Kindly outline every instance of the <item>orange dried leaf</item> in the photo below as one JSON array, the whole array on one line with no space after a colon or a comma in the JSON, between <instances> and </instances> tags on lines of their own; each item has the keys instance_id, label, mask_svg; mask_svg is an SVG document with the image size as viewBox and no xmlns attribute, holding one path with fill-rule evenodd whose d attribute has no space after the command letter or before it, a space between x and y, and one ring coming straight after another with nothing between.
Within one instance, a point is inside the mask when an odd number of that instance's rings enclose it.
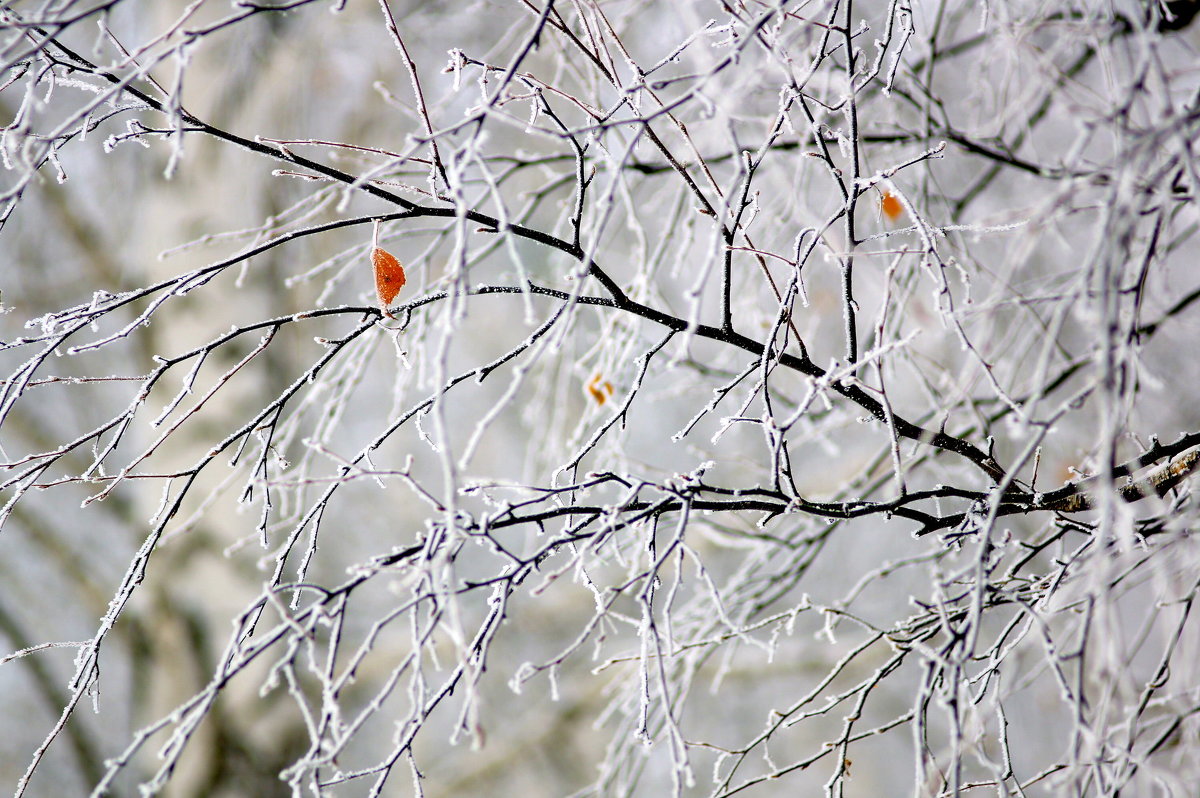
<instances>
[{"instance_id":1,"label":"orange dried leaf","mask_svg":"<svg viewBox=\"0 0 1200 798\"><path fill-rule=\"evenodd\" d=\"M598 406L604 405L608 399L614 392L614 386L600 374L595 374L584 386L585 394L591 398Z\"/></svg>"},{"instance_id":2,"label":"orange dried leaf","mask_svg":"<svg viewBox=\"0 0 1200 798\"><path fill-rule=\"evenodd\" d=\"M884 191L880 200L880 208L882 212L889 220L894 221L898 219L904 212L904 208L902 203L897 196L890 192Z\"/></svg>"},{"instance_id":3,"label":"orange dried leaf","mask_svg":"<svg viewBox=\"0 0 1200 798\"><path fill-rule=\"evenodd\" d=\"M375 279L378 301L385 310L400 292L406 281L405 271L403 267L395 256L383 249L377 247L372 250L371 256Z\"/></svg>"}]
</instances>

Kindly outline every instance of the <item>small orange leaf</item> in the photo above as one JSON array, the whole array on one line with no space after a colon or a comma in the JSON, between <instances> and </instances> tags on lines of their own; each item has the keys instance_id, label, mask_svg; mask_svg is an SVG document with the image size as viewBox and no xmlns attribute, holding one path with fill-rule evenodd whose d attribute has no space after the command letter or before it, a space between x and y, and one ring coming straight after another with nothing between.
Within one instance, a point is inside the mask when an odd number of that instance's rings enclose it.
<instances>
[{"instance_id":1,"label":"small orange leaf","mask_svg":"<svg viewBox=\"0 0 1200 798\"><path fill-rule=\"evenodd\" d=\"M585 384L584 388L585 394L589 396L598 406L604 405L608 399L614 392L614 388L611 382L605 380L601 374L597 373Z\"/></svg>"},{"instance_id":2,"label":"small orange leaf","mask_svg":"<svg viewBox=\"0 0 1200 798\"><path fill-rule=\"evenodd\" d=\"M880 208L882 212L889 220L894 221L898 219L904 212L904 208L902 203L897 196L888 191L884 191L880 200Z\"/></svg>"},{"instance_id":3,"label":"small orange leaf","mask_svg":"<svg viewBox=\"0 0 1200 798\"><path fill-rule=\"evenodd\" d=\"M395 256L381 248L374 247L371 256L373 266L378 300L385 312L407 281L403 267Z\"/></svg>"}]
</instances>

